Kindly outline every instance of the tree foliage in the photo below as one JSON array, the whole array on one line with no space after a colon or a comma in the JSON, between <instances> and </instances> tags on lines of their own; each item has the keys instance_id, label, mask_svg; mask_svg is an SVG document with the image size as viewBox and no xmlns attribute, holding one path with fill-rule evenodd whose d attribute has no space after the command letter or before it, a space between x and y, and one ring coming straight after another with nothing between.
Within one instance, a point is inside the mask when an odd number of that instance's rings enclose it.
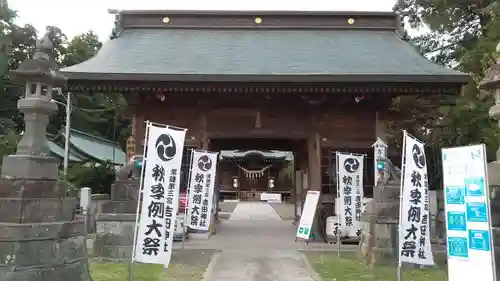
<instances>
[{"instance_id":1,"label":"tree foliage","mask_svg":"<svg viewBox=\"0 0 500 281\"><path fill-rule=\"evenodd\" d=\"M67 179L71 184L71 190L78 190L83 187L88 187L92 189L92 193L105 193L110 194L110 189L111 185L115 180L115 171L113 165L109 162L102 164L94 163L90 162L83 164L75 164L71 166L68 170L68 174Z\"/></svg>"},{"instance_id":2,"label":"tree foliage","mask_svg":"<svg viewBox=\"0 0 500 281\"><path fill-rule=\"evenodd\" d=\"M23 85L14 85L9 79L8 72L19 67L20 63L31 57L34 53L37 38L42 37L32 25L18 26L15 22L17 14L6 6L0 7L0 144L0 157L15 152L16 145L24 128L23 116L17 111L17 101L23 94ZM107 94L97 93L73 93L71 111L71 127L97 136L117 142L124 146L125 138L130 132L130 123L124 119L125 100L120 93ZM71 66L87 60L94 56L103 44L92 30L69 39L59 27L48 26L44 32L51 40L54 46L54 58L60 68ZM93 185L102 191L109 189L110 179L114 179L114 170L106 165L97 166L93 165L87 166L76 165L72 169L71 179L79 186ZM47 131L52 134L58 134L64 129L66 118L66 108L61 104L66 104L65 92L63 95L53 95L53 99L58 103L58 112L52 116ZM99 184L109 185L105 188L94 182L88 182L97 178L107 179ZM94 179L81 179L90 175Z\"/></svg>"},{"instance_id":3,"label":"tree foliage","mask_svg":"<svg viewBox=\"0 0 500 281\"><path fill-rule=\"evenodd\" d=\"M456 97L433 97L433 101L427 97L409 98L406 103L407 110L395 103L395 111L403 111L408 113L406 117L408 130L428 143L444 146L465 145L475 143L485 143L488 147L488 155L490 160L494 159L494 152L498 147L498 125L489 118L488 112L494 101L490 94L482 92L478 89L479 82L483 79L485 71L495 63L494 54L495 46L500 40L500 6L496 0L474 0L470 1L460 0L399 0L394 9L401 15L403 20L412 28L428 29L428 31L412 38L411 41L420 52L433 62L446 67L451 67L472 75L473 81L463 89L462 93ZM427 122L420 123L421 119L420 112L427 114ZM429 102L434 106L429 106Z\"/></svg>"},{"instance_id":4,"label":"tree foliage","mask_svg":"<svg viewBox=\"0 0 500 281\"><path fill-rule=\"evenodd\" d=\"M22 87L10 83L7 74L9 70L16 69L20 63L33 55L37 38L42 37L32 25L19 26L15 24L16 13L4 6L0 10L3 20L0 26L2 38L9 34L9 51L3 56L6 60L5 71L1 72L1 80L0 84L2 93L0 100L1 107L0 112L0 133L12 130L18 132L24 131L24 124L21 116L17 109L17 100L22 96ZM71 127L95 135L123 144L125 139L119 139L119 136L126 136L129 131L129 122L123 118L123 112L126 104L121 94L81 93L73 93L72 101ZM88 31L69 40L60 28L53 26L48 26L45 32L51 40L54 46L54 57L60 68L71 66L85 61L94 56L101 47L102 43L93 31ZM58 111L51 119L48 129L49 134L57 134L62 130L66 121L66 107L60 104L66 104L66 99L64 95L54 95L53 99L58 103Z\"/></svg>"}]
</instances>

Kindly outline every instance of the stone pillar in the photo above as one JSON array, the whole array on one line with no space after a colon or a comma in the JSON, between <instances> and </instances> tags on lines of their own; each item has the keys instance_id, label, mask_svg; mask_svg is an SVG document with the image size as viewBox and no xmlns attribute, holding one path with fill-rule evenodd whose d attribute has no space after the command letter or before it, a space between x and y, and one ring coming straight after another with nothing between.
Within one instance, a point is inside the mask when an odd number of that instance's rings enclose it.
<instances>
[{"instance_id":1,"label":"stone pillar","mask_svg":"<svg viewBox=\"0 0 500 281\"><path fill-rule=\"evenodd\" d=\"M492 196L491 200L491 211L495 253L495 258L497 279L500 278L500 221L500 147L498 147L496 155L496 160L488 164L488 180ZM484 79L481 83L480 88L489 91L495 95L495 105L491 107L489 112L490 118L498 122L500 128L500 63L497 62L486 74ZM500 43L496 49L497 53L500 53Z\"/></svg>"},{"instance_id":2,"label":"stone pillar","mask_svg":"<svg viewBox=\"0 0 500 281\"><path fill-rule=\"evenodd\" d=\"M46 145L46 129L50 116L57 111L57 105L51 101L52 88L64 85L64 77L58 75L56 65L51 56L53 46L47 36L37 42L35 56L22 63L17 70L11 72L12 79L25 85L25 96L18 101L18 109L24 114L25 128L24 134L18 145L16 154L4 157L1 174L0 189L0 281L13 281L28 280L32 281L59 280L90 281L88 266L84 222L75 220L76 198L67 198L65 187L58 184L58 164L55 158L49 157Z\"/></svg>"},{"instance_id":3,"label":"stone pillar","mask_svg":"<svg viewBox=\"0 0 500 281\"><path fill-rule=\"evenodd\" d=\"M93 256L112 259L125 262L130 260L133 244L134 230L139 192L140 180L138 179L123 180L117 179L112 186L110 200L102 200L98 203L96 217L96 234L93 243Z\"/></svg>"}]
</instances>

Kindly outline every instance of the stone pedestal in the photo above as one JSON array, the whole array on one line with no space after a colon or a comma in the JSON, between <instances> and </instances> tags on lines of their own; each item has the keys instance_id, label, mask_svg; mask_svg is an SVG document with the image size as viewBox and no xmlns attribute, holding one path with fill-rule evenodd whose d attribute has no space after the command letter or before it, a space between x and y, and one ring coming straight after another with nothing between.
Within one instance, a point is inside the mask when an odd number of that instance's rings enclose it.
<instances>
[{"instance_id":1,"label":"stone pedestal","mask_svg":"<svg viewBox=\"0 0 500 281\"><path fill-rule=\"evenodd\" d=\"M12 178L0 180L0 280L5 281L73 280L78 281L90 281L88 266L84 222L73 220L77 202L75 198L65 198L65 189L60 187L56 179L31 179Z\"/></svg>"},{"instance_id":2,"label":"stone pedestal","mask_svg":"<svg viewBox=\"0 0 500 281\"><path fill-rule=\"evenodd\" d=\"M58 177L58 163L57 159L51 157L31 155L30 156L22 155L11 155L7 156L3 156L1 174L2 178L26 178L26 177L38 179L44 178L57 179Z\"/></svg>"},{"instance_id":3,"label":"stone pedestal","mask_svg":"<svg viewBox=\"0 0 500 281\"><path fill-rule=\"evenodd\" d=\"M359 254L368 264L374 265L380 262L388 259L393 260L397 260L397 229L399 213L399 201L400 187L398 182L390 181L382 185L377 185L374 189L374 196L373 200L367 204L365 212L362 217L363 221L367 222L367 227L363 232L361 238Z\"/></svg>"},{"instance_id":4,"label":"stone pedestal","mask_svg":"<svg viewBox=\"0 0 500 281\"><path fill-rule=\"evenodd\" d=\"M132 251L136 217L138 192L139 192L140 182L137 178L137 180L118 180L112 185L110 200L103 200L98 203L97 212L95 217L96 225L96 234L93 243L93 256L114 259L120 261L125 261L130 259Z\"/></svg>"}]
</instances>

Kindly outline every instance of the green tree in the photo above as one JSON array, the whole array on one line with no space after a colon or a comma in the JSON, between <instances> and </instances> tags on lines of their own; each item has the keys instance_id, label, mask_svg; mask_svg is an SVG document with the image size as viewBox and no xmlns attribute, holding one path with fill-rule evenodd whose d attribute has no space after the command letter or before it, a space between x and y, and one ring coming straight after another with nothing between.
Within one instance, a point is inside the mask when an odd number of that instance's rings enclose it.
<instances>
[{"instance_id":1,"label":"green tree","mask_svg":"<svg viewBox=\"0 0 500 281\"><path fill-rule=\"evenodd\" d=\"M7 72L18 67L21 62L28 58L33 51L36 40L36 31L34 27L30 25L26 25L22 27L15 24L16 12L5 6L0 7L0 37L2 37L2 50L8 52L0 54L3 59L0 62L1 66L0 79L0 111L0 134L9 133L13 131L19 132L23 130L24 126L21 115L17 110L17 101L22 94L22 90L11 82L7 76Z\"/></svg>"},{"instance_id":2,"label":"green tree","mask_svg":"<svg viewBox=\"0 0 500 281\"><path fill-rule=\"evenodd\" d=\"M433 1L411 0L399 0L394 8L412 28L428 28L427 33L411 38L411 41L420 52L434 62L440 65L454 68L472 75L473 81L462 91L461 95L451 100L439 98L429 105L432 113L429 117L431 122L423 123L421 137L429 143L444 146L464 145L482 142L488 145L488 153L490 160L494 157L494 152L498 146L498 126L488 117L488 110L493 104L493 99L490 95L480 92L477 87L485 72L494 62L491 54L500 38L500 30L492 27L500 25L500 6L497 1L492 0L476 1L460 1L438 0ZM415 99L407 102L411 112L415 112L415 116L419 116L419 109L425 107L425 101ZM396 111L401 107L395 106Z\"/></svg>"},{"instance_id":3,"label":"green tree","mask_svg":"<svg viewBox=\"0 0 500 281\"><path fill-rule=\"evenodd\" d=\"M110 194L111 185L115 180L115 171L113 165L109 162L101 164L90 162L82 164L75 164L70 167L68 171L68 175L67 179L71 184L71 190L75 191L83 187L90 187L93 193L105 193Z\"/></svg>"},{"instance_id":4,"label":"green tree","mask_svg":"<svg viewBox=\"0 0 500 281\"><path fill-rule=\"evenodd\" d=\"M115 141L120 140L119 136L123 135L124 130L128 132L129 122L123 118L123 115L126 104L121 94L115 93L110 94L94 93L74 93L72 96L72 104L71 127L82 131ZM81 63L95 56L102 46L97 35L92 30L76 36L68 42L60 39L65 38L60 31L52 30L58 44L54 44L58 50L58 61L61 67L66 67ZM66 112L66 108L60 105L58 112L52 119L49 128L49 132L56 134L65 126ZM66 104L66 97L59 95L52 97L60 103Z\"/></svg>"}]
</instances>

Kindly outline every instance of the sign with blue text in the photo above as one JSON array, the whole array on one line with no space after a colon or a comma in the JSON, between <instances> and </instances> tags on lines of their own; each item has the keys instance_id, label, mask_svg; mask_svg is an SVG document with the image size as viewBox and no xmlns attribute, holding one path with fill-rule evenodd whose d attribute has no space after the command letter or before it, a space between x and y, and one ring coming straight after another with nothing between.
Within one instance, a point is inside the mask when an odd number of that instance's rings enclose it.
<instances>
[{"instance_id":1,"label":"sign with blue text","mask_svg":"<svg viewBox=\"0 0 500 281\"><path fill-rule=\"evenodd\" d=\"M496 281L494 265L494 258L490 220L489 195L487 176L485 146L480 144L471 146L457 147L442 149L443 180L445 203L447 238L448 264L448 281L455 281L478 280L485 281Z\"/></svg>"},{"instance_id":2,"label":"sign with blue text","mask_svg":"<svg viewBox=\"0 0 500 281\"><path fill-rule=\"evenodd\" d=\"M319 201L320 193L319 191L308 191L306 197L299 224L298 229L297 227L296 238L309 239L310 236L318 202Z\"/></svg>"}]
</instances>

